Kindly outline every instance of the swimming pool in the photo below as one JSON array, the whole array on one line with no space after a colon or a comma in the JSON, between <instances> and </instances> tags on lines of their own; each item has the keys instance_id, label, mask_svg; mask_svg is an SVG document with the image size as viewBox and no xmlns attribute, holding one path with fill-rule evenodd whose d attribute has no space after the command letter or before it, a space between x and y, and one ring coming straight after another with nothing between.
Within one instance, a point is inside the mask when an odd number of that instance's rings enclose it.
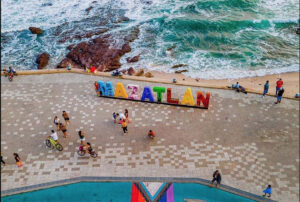
<instances>
[{"instance_id":1,"label":"swimming pool","mask_svg":"<svg viewBox=\"0 0 300 202\"><path fill-rule=\"evenodd\" d=\"M68 201L77 202L81 202L85 201L90 202L126 202L131 201L132 186L133 182L81 182L77 183L71 184L49 188L39 190L30 192L7 196L1 198L3 202L54 202L64 202ZM249 202L254 200L248 199L222 190L210 187L196 183L172 183L174 191L174 202L184 202L184 199L195 199L210 202L224 201L233 202L237 201L242 202Z\"/></svg>"}]
</instances>

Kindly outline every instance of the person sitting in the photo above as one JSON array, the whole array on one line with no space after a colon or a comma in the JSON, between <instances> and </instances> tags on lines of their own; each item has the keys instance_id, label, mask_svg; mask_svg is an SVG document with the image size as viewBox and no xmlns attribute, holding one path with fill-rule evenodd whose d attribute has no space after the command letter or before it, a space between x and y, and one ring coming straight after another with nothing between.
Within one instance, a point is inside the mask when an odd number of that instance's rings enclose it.
<instances>
[{"instance_id":1,"label":"person sitting","mask_svg":"<svg viewBox=\"0 0 300 202\"><path fill-rule=\"evenodd\" d=\"M154 132L155 131L149 130L148 135L149 137L153 139L156 135Z\"/></svg>"},{"instance_id":2,"label":"person sitting","mask_svg":"<svg viewBox=\"0 0 300 202\"><path fill-rule=\"evenodd\" d=\"M86 149L86 153L91 153L93 150L90 143L88 142L87 141Z\"/></svg>"},{"instance_id":3,"label":"person sitting","mask_svg":"<svg viewBox=\"0 0 300 202\"><path fill-rule=\"evenodd\" d=\"M12 73L11 72L15 75L16 75L16 71L10 66L8 70L8 74Z\"/></svg>"},{"instance_id":4,"label":"person sitting","mask_svg":"<svg viewBox=\"0 0 300 202\"><path fill-rule=\"evenodd\" d=\"M242 93L247 94L247 92L243 86L239 85L239 89L238 87L237 92L244 92Z\"/></svg>"},{"instance_id":5,"label":"person sitting","mask_svg":"<svg viewBox=\"0 0 300 202\"><path fill-rule=\"evenodd\" d=\"M121 76L122 74L117 68L116 70L112 72L112 76Z\"/></svg>"},{"instance_id":6,"label":"person sitting","mask_svg":"<svg viewBox=\"0 0 300 202\"><path fill-rule=\"evenodd\" d=\"M58 143L58 137L57 133L53 130L50 131L52 132L51 135L48 137L50 138L54 140L54 141Z\"/></svg>"}]
</instances>

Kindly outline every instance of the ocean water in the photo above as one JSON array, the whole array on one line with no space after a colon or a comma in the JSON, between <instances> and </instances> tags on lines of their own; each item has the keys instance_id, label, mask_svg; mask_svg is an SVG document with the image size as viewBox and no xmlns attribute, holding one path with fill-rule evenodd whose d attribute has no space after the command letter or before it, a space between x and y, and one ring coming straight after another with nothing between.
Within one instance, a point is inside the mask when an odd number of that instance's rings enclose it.
<instances>
[{"instance_id":1,"label":"ocean water","mask_svg":"<svg viewBox=\"0 0 300 202\"><path fill-rule=\"evenodd\" d=\"M138 38L131 43L132 51L121 58L122 68L134 67L169 72L174 72L173 65L184 64L185 66L178 68L188 70L185 74L192 77L211 79L222 78L236 78L294 71L299 71L299 35L296 34L296 30L299 26L299 0L144 0L75 0L71 1L63 0L2 0L1 15L2 19L1 26L1 67L12 65L19 69L36 69L35 59L38 54L46 51L51 55L50 63L47 68L54 68L65 56L69 52L65 48L71 44L78 43L88 39L75 39L60 43L61 39L88 32L105 28L109 28L109 34L117 37L112 47L120 44L119 35L138 26L140 31ZM27 28L31 26L41 27L46 32L41 36L32 35ZM136 63L127 64L126 58L134 56L140 54L140 60ZM124 16L129 17L129 21L118 23L116 22ZM93 7L89 12L85 10L91 6Z\"/></svg>"}]
</instances>

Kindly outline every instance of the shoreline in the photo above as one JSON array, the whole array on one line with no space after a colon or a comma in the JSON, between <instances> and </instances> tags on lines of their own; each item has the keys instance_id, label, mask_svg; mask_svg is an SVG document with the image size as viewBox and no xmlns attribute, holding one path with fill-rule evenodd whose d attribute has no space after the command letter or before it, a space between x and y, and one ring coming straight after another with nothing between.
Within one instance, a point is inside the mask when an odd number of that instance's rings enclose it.
<instances>
[{"instance_id":1,"label":"shoreline","mask_svg":"<svg viewBox=\"0 0 300 202\"><path fill-rule=\"evenodd\" d=\"M134 76L124 75L119 78L125 79L134 80L155 82L168 84L172 84L173 78L177 79L176 85L182 85L200 87L213 88L231 90L226 86L230 86L238 81L240 85L241 85L250 93L262 94L264 85L267 79L269 82L269 91L267 95L271 96L275 96L275 90L276 82L278 78L282 78L283 82L284 82L283 86L285 89L284 98L290 98L297 99L295 97L296 93L299 93L299 72L291 72L279 74L276 74L261 76L236 79L211 79L213 80L197 79L191 78L180 73L170 73L155 71L148 71L154 76L150 78L143 76ZM106 72L88 73L81 69L72 68L71 70L63 69L54 69L32 70L21 70L17 72L20 75L48 74L59 73L78 73L99 76L112 77L110 72ZM148 72L144 68L145 73ZM3 75L3 72L0 74Z\"/></svg>"}]
</instances>

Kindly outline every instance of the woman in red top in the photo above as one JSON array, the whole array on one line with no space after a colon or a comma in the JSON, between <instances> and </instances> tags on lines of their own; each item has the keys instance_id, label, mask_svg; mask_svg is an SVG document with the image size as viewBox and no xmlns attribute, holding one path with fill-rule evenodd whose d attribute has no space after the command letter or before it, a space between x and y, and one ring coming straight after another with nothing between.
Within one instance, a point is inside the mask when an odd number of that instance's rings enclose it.
<instances>
[{"instance_id":1,"label":"woman in red top","mask_svg":"<svg viewBox=\"0 0 300 202\"><path fill-rule=\"evenodd\" d=\"M98 91L99 87L99 85L97 81L96 80L94 84L95 88L95 89L97 96L100 96L100 92Z\"/></svg>"},{"instance_id":2,"label":"woman in red top","mask_svg":"<svg viewBox=\"0 0 300 202\"><path fill-rule=\"evenodd\" d=\"M283 83L282 79L280 78L276 83L276 96L278 92L281 87L282 87Z\"/></svg>"}]
</instances>

